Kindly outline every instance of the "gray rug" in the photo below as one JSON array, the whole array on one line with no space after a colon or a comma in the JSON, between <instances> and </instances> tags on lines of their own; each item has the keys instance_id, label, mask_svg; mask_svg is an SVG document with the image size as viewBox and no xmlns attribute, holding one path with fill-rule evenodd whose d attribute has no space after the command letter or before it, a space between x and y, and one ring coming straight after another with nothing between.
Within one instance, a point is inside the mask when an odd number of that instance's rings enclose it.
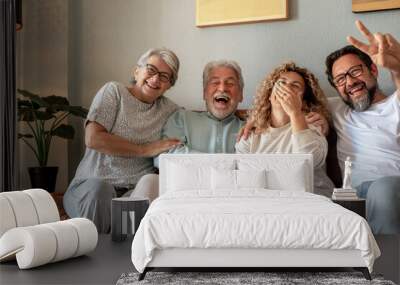
<instances>
[{"instance_id":1,"label":"gray rug","mask_svg":"<svg viewBox=\"0 0 400 285\"><path fill-rule=\"evenodd\" d=\"M271 285L280 284L288 285L297 284L313 284L344 285L363 284L396 285L392 281L384 280L382 276L372 275L373 281L366 280L360 272L148 272L144 280L138 281L139 273L132 273L122 274L116 284L119 285L130 285L139 284L137 285L154 284L160 285L167 284L175 285L198 284L228 285L265 284Z\"/></svg>"}]
</instances>

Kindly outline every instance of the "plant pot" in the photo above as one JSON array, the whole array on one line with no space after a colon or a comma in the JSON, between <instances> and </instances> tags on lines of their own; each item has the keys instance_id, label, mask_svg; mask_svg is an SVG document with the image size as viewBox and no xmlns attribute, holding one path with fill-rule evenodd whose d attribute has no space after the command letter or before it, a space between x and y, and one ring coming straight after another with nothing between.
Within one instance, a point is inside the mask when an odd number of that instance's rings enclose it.
<instances>
[{"instance_id":1,"label":"plant pot","mask_svg":"<svg viewBox=\"0 0 400 285\"><path fill-rule=\"evenodd\" d=\"M56 180L58 171L58 167L29 167L28 170L31 182L31 186L34 188L41 188L46 190L51 193L55 191Z\"/></svg>"}]
</instances>

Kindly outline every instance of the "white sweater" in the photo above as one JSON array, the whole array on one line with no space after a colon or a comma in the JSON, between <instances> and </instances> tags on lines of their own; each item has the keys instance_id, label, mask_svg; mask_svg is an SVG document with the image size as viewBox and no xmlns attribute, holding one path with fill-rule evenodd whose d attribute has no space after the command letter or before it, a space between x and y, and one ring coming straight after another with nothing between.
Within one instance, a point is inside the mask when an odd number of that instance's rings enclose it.
<instances>
[{"instance_id":1,"label":"white sweater","mask_svg":"<svg viewBox=\"0 0 400 285\"><path fill-rule=\"evenodd\" d=\"M267 131L261 134L252 133L247 140L242 139L235 145L236 153L309 153L313 154L313 159L315 172L314 179L314 193L330 197L334 186L326 174L325 167L325 161L328 149L328 145L326 139L314 125L310 125L308 129L298 132L292 133L291 123L286 124L288 125L278 128L270 127Z\"/></svg>"}]
</instances>

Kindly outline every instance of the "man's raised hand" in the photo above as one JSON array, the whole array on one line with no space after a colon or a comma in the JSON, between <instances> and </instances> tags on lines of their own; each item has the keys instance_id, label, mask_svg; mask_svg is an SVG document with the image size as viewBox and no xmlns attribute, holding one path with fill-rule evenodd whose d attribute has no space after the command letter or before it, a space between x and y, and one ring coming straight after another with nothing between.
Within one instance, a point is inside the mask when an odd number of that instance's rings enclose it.
<instances>
[{"instance_id":1,"label":"man's raised hand","mask_svg":"<svg viewBox=\"0 0 400 285\"><path fill-rule=\"evenodd\" d=\"M357 20L356 25L360 32L365 36L368 41L368 44L362 42L351 36L347 37L348 42L357 48L368 54L376 65L384 67L396 73L400 73L400 43L390 34L384 34L378 33L372 34L361 21Z\"/></svg>"}]
</instances>

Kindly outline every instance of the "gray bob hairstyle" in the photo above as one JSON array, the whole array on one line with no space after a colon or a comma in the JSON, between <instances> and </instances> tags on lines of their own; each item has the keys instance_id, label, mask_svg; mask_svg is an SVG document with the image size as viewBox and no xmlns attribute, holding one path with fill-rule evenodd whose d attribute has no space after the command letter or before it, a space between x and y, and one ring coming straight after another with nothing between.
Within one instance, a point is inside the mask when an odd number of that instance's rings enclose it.
<instances>
[{"instance_id":1,"label":"gray bob hairstyle","mask_svg":"<svg viewBox=\"0 0 400 285\"><path fill-rule=\"evenodd\" d=\"M154 49L150 49L143 54L139 59L137 63L138 67L142 67L146 66L148 59L152 56L157 56L161 58L169 67L172 71L171 85L172 87L175 83L178 77L178 73L180 64L179 60L175 53L170 50L166 48L152 48Z\"/></svg>"},{"instance_id":2,"label":"gray bob hairstyle","mask_svg":"<svg viewBox=\"0 0 400 285\"><path fill-rule=\"evenodd\" d=\"M205 90L208 83L210 74L213 69L219 67L224 67L232 69L236 74L237 77L239 81L239 86L242 92L244 87L244 82L241 69L239 65L236 61L230 60L218 60L216 61L212 61L206 64L203 71L203 90Z\"/></svg>"}]
</instances>

